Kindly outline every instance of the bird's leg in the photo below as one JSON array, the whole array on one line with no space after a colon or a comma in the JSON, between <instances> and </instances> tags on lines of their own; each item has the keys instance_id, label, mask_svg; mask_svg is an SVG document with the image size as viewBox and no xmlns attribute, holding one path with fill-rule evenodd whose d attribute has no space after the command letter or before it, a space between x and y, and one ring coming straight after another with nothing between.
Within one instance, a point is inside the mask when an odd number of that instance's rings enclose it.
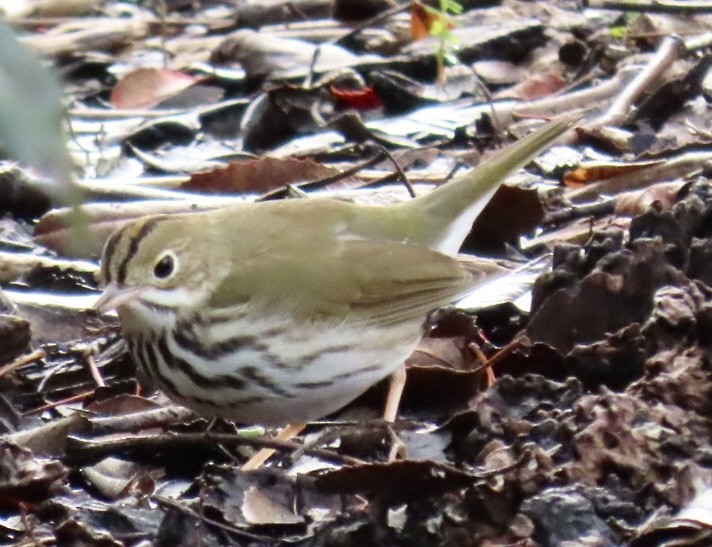
<instances>
[{"instance_id":1,"label":"bird's leg","mask_svg":"<svg viewBox=\"0 0 712 547\"><path fill-rule=\"evenodd\" d=\"M384 413L384 421L389 422L395 422L397 415L406 380L406 370L405 363L402 363L391 376L389 380L389 388ZM395 432L391 431L393 444L388 457L388 461L393 461L399 457L403 458L406 454L405 445L399 438Z\"/></svg>"},{"instance_id":2,"label":"bird's leg","mask_svg":"<svg viewBox=\"0 0 712 547\"><path fill-rule=\"evenodd\" d=\"M400 402L406 382L406 372L405 363L402 363L394 373L390 376L388 393L384 413L384 420L387 422L395 422L397 415Z\"/></svg>"},{"instance_id":3,"label":"bird's leg","mask_svg":"<svg viewBox=\"0 0 712 547\"><path fill-rule=\"evenodd\" d=\"M241 470L246 471L255 470L264 464L266 460L270 458L276 451L271 448L262 448L245 463L242 465ZM306 426L305 423L289 424L279 432L275 438L275 440L282 441L288 441L303 431Z\"/></svg>"},{"instance_id":4,"label":"bird's leg","mask_svg":"<svg viewBox=\"0 0 712 547\"><path fill-rule=\"evenodd\" d=\"M389 388L384 414L384 420L388 422L395 422L406 379L406 374L405 365L403 362L398 368L390 377ZM275 453L274 449L265 448L260 450L245 463L241 468L244 472L259 468L270 457ZM286 441L301 433L306 426L306 424L301 423L289 425L282 429L275 438L277 440ZM403 451L399 446L397 450L399 454ZM394 458L394 454L389 459Z\"/></svg>"}]
</instances>

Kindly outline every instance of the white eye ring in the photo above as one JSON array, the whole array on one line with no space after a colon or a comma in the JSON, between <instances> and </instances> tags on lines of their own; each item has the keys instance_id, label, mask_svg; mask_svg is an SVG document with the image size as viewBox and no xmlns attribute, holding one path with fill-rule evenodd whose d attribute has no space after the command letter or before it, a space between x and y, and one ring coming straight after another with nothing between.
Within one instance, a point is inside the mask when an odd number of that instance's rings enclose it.
<instances>
[{"instance_id":1,"label":"white eye ring","mask_svg":"<svg viewBox=\"0 0 712 547\"><path fill-rule=\"evenodd\" d=\"M171 250L166 250L156 262L154 266L153 273L154 278L161 280L165 280L171 278L178 270L179 262L175 253Z\"/></svg>"}]
</instances>

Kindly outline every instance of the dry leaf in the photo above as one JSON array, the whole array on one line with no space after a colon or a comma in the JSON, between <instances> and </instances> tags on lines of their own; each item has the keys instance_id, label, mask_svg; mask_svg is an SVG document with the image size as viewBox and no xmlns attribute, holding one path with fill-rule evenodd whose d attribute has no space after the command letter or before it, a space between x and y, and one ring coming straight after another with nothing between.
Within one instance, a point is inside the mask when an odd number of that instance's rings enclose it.
<instances>
[{"instance_id":1,"label":"dry leaf","mask_svg":"<svg viewBox=\"0 0 712 547\"><path fill-rule=\"evenodd\" d=\"M195 84L201 79L179 71L151 68L142 68L128 74L117 83L112 90L110 98L111 102L115 107L123 109L153 108L165 100L174 96Z\"/></svg>"},{"instance_id":2,"label":"dry leaf","mask_svg":"<svg viewBox=\"0 0 712 547\"><path fill-rule=\"evenodd\" d=\"M284 159L272 158L267 157L262 159L233 162L226 167L193 175L190 180L181 185L181 190L198 191L204 193L263 193L287 184L317 180L340 174L338 170L312 161L289 158Z\"/></svg>"},{"instance_id":3,"label":"dry leaf","mask_svg":"<svg viewBox=\"0 0 712 547\"><path fill-rule=\"evenodd\" d=\"M643 162L620 164L612 162L603 164L594 164L582 165L577 168L566 173L563 178L564 184L571 188L580 188L586 185L597 181L638 171L665 162L661 161L655 161Z\"/></svg>"},{"instance_id":4,"label":"dry leaf","mask_svg":"<svg viewBox=\"0 0 712 547\"><path fill-rule=\"evenodd\" d=\"M683 181L674 181L654 184L646 188L634 191L626 192L619 195L616 200L615 211L616 215L628 216L632 217L636 215L641 214L648 210L653 203L657 202L663 210L667 210L671 208L673 204L677 202L678 196L680 191L687 183Z\"/></svg>"}]
</instances>

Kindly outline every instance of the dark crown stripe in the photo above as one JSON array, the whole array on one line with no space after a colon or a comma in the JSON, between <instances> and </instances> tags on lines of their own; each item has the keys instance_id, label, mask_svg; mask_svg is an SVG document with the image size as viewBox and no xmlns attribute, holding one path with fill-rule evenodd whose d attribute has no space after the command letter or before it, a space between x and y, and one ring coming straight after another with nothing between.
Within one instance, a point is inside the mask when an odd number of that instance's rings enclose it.
<instances>
[{"instance_id":1,"label":"dark crown stripe","mask_svg":"<svg viewBox=\"0 0 712 547\"><path fill-rule=\"evenodd\" d=\"M141 241L154 229L157 223L161 221L164 217L157 217L146 220L137 233L130 241L126 254L119 265L117 272L117 277L116 281L122 284L125 280L129 262L130 262L137 252Z\"/></svg>"},{"instance_id":2,"label":"dark crown stripe","mask_svg":"<svg viewBox=\"0 0 712 547\"><path fill-rule=\"evenodd\" d=\"M126 224L112 233L104 245L101 268L102 282L107 283L111 281L110 277L111 271L110 266L116 252L118 245L127 229L130 228L130 223L126 223Z\"/></svg>"},{"instance_id":3,"label":"dark crown stripe","mask_svg":"<svg viewBox=\"0 0 712 547\"><path fill-rule=\"evenodd\" d=\"M158 344L148 342L145 346L146 348L146 354L151 356L148 363L153 365L151 368L155 379L159 384L167 395L175 397L184 397L186 396L172 380L169 376L163 373L160 363L160 358L164 357L162 352L159 353L160 348ZM168 363L164 358L164 362L168 365Z\"/></svg>"}]
</instances>

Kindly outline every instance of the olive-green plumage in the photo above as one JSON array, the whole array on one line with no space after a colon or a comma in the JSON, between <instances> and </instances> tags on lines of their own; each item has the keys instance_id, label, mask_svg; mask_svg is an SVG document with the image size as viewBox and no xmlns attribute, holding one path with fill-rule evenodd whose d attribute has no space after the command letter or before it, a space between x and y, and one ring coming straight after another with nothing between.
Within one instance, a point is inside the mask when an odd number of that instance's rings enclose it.
<instances>
[{"instance_id":1,"label":"olive-green plumage","mask_svg":"<svg viewBox=\"0 0 712 547\"><path fill-rule=\"evenodd\" d=\"M107 287L98 304L100 310L116 308L132 353L144 370L175 400L209 414L267 423L310 419L336 410L363 392L369 385L392 373L418 342L421 327L429 312L454 300L472 284L472 276L453 258L476 217L507 174L526 162L570 126L569 118L552 122L499 153L474 170L424 196L397 205L368 206L324 199L307 199L243 204L211 212L142 218L115 232L106 243L102 259L102 275Z\"/></svg>"}]
</instances>

